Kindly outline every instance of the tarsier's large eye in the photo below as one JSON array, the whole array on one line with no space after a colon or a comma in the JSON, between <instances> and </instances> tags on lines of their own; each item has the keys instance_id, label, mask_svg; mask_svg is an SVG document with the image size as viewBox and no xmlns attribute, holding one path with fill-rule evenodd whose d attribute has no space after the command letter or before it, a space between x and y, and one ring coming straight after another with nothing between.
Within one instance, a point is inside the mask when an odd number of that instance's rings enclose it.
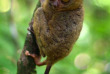
<instances>
[{"instance_id":1,"label":"tarsier's large eye","mask_svg":"<svg viewBox=\"0 0 110 74\"><path fill-rule=\"evenodd\" d=\"M69 0L60 0L65 3L69 2Z\"/></svg>"}]
</instances>

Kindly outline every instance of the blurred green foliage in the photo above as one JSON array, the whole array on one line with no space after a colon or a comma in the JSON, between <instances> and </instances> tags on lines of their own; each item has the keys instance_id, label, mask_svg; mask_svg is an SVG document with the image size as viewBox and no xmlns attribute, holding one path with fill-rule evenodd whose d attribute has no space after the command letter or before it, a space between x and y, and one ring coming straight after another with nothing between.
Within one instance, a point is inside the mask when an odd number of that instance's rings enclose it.
<instances>
[{"instance_id":1,"label":"blurred green foliage","mask_svg":"<svg viewBox=\"0 0 110 74\"><path fill-rule=\"evenodd\" d=\"M50 74L110 74L110 0L84 0L84 6L85 12L84 23L82 31L80 37L74 46L74 51L73 49L70 55L65 58L57 63L53 66L50 72ZM16 74L17 67L16 63L22 50L24 44L28 26L28 24L30 21L33 14L33 12L37 3L37 0L0 0L0 74ZM37 67L38 74L43 74L46 66L41 66L43 67Z\"/></svg>"}]
</instances>

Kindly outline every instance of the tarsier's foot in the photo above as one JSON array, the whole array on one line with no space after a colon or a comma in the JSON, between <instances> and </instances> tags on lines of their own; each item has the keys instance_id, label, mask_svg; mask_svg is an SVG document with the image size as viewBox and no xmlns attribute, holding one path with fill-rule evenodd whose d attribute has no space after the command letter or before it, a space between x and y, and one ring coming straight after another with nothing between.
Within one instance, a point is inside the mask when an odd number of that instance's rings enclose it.
<instances>
[{"instance_id":1,"label":"tarsier's foot","mask_svg":"<svg viewBox=\"0 0 110 74\"><path fill-rule=\"evenodd\" d=\"M35 54L28 53L30 52L26 50L25 53L26 56L30 56L34 58L37 57Z\"/></svg>"},{"instance_id":2,"label":"tarsier's foot","mask_svg":"<svg viewBox=\"0 0 110 74\"><path fill-rule=\"evenodd\" d=\"M25 53L26 56L31 56L34 60L37 66L38 65L39 66L46 65L46 60L42 62L40 62L41 58L41 56L38 56L35 54L28 53L30 52L26 50Z\"/></svg>"}]
</instances>

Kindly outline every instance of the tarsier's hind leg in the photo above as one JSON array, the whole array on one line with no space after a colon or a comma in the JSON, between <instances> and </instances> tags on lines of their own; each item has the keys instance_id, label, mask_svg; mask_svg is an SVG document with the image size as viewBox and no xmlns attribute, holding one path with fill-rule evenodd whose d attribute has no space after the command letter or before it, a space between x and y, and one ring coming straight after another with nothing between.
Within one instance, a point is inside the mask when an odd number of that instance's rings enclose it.
<instances>
[{"instance_id":1,"label":"tarsier's hind leg","mask_svg":"<svg viewBox=\"0 0 110 74\"><path fill-rule=\"evenodd\" d=\"M48 65L47 62L47 60L46 60L42 62L40 62L41 58L41 56L38 56L34 54L29 53L29 51L27 51L26 50L25 55L30 56L33 58L37 66L47 65L46 69L45 74L49 74L50 70L52 65Z\"/></svg>"},{"instance_id":2,"label":"tarsier's hind leg","mask_svg":"<svg viewBox=\"0 0 110 74\"><path fill-rule=\"evenodd\" d=\"M32 54L28 52L30 51L27 51L26 50L25 55L30 56L33 58L37 66L38 65L39 66L46 65L46 60L42 62L40 62L41 58L41 56L37 56L36 54Z\"/></svg>"}]
</instances>

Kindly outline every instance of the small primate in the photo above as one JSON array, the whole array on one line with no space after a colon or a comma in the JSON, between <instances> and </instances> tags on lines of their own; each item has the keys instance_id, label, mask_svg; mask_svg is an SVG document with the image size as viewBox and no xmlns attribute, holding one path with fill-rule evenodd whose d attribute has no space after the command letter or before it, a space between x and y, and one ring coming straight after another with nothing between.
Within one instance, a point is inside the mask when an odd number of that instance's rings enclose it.
<instances>
[{"instance_id":1,"label":"small primate","mask_svg":"<svg viewBox=\"0 0 110 74\"><path fill-rule=\"evenodd\" d=\"M49 74L50 69L53 64L67 56L71 51L74 44L78 38L80 34L81 28L82 30L83 18L83 0L41 0L41 7L40 7L35 11L33 23L33 29L36 39L36 41L38 45L40 52L40 54L41 56L38 56L34 54L30 54L29 51L26 51L25 54L34 58L36 65L40 66L44 65L48 65L47 66L45 73L45 74ZM42 62L40 62L41 57L42 56L44 57L47 56L46 60Z\"/></svg>"}]
</instances>

